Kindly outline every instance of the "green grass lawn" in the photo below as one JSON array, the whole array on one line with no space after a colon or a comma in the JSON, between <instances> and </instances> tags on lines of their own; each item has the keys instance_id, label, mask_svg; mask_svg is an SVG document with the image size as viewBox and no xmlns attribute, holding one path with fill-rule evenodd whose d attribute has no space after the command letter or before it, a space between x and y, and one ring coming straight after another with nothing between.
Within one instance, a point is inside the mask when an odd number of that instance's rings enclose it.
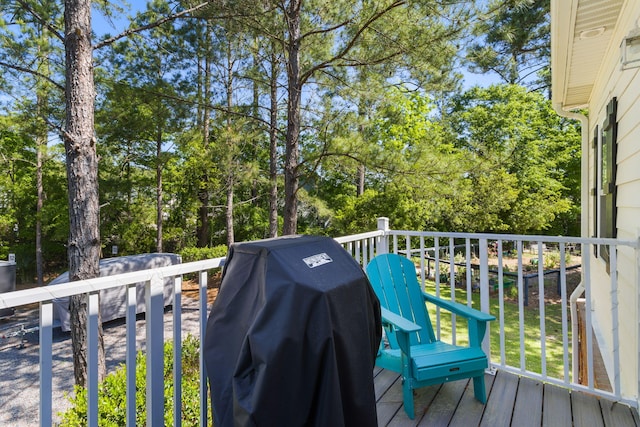
<instances>
[{"instance_id":1,"label":"green grass lawn","mask_svg":"<svg viewBox=\"0 0 640 427\"><path fill-rule=\"evenodd\" d=\"M559 298L557 302L549 302L545 303L546 361L546 376L563 379L564 374L562 331L562 307ZM521 344L520 339L520 325L518 301L515 291L505 290L504 313L504 332L505 364L519 369L520 365ZM531 300L528 306L524 306L524 352L526 369L533 372L541 373L541 336L539 308L536 300L534 305ZM498 292L490 294L490 313L496 317L496 321L491 322L490 328L491 344L491 358L493 363L500 363L501 352L500 341L500 312ZM446 342L451 342L451 316L448 312L441 310L441 339ZM458 317L456 321L456 330L457 344L468 343L468 337L466 320ZM467 300L467 293L465 289L455 288L456 301L466 304ZM448 283L441 285L440 296L444 299L451 299L451 291ZM480 292L472 292L472 304L474 308L480 309ZM435 296L435 282L426 281L426 291ZM436 316L436 308L429 304L428 308L435 328ZM570 350L570 344L571 336L569 331L568 337Z\"/></svg>"}]
</instances>

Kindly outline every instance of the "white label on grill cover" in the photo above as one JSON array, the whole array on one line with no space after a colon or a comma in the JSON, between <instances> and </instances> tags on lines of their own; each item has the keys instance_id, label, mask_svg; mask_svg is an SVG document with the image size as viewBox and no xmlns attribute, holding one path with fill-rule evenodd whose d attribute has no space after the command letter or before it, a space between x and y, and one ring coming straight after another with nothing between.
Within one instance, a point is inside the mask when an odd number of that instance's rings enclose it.
<instances>
[{"instance_id":1,"label":"white label on grill cover","mask_svg":"<svg viewBox=\"0 0 640 427\"><path fill-rule=\"evenodd\" d=\"M319 253L321 254L314 255L303 259L303 260L309 268L313 268L329 263L333 262L333 260L325 253Z\"/></svg>"}]
</instances>

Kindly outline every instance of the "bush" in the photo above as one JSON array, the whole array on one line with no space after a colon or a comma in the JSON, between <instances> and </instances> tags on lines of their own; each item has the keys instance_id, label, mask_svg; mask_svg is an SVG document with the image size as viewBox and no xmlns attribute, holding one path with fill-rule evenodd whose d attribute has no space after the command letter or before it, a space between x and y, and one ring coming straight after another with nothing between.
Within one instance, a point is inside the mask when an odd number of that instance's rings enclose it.
<instances>
[{"instance_id":1,"label":"bush","mask_svg":"<svg viewBox=\"0 0 640 427\"><path fill-rule=\"evenodd\" d=\"M214 247L203 247L205 248L189 247L184 248L179 252L182 258L182 262L190 262L222 257L225 257L227 254L227 245L219 245Z\"/></svg>"},{"instance_id":2,"label":"bush","mask_svg":"<svg viewBox=\"0 0 640 427\"><path fill-rule=\"evenodd\" d=\"M552 269L559 268L561 259L559 251L555 251L544 254L544 261L543 259L545 269ZM571 254L567 251L565 254L565 265L569 265L571 261Z\"/></svg>"},{"instance_id":3,"label":"bush","mask_svg":"<svg viewBox=\"0 0 640 427\"><path fill-rule=\"evenodd\" d=\"M199 426L199 339L189 334L182 343L182 426ZM113 373L109 374L99 386L98 409L99 407L98 426L118 427L126 424L126 367L123 363ZM82 426L87 425L87 396L86 389L76 386L74 396L67 396L73 406L65 412L60 414L62 421L60 426ZM166 342L164 348L164 365L165 425L173 425L173 342ZM146 356L140 351L136 358L136 425L146 425Z\"/></svg>"}]
</instances>

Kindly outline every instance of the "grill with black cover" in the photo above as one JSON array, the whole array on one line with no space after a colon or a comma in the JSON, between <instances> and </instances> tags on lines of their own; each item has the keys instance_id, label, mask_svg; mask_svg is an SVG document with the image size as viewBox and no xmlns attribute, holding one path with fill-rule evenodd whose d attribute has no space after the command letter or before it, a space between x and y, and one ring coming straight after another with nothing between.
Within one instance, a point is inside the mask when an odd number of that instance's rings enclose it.
<instances>
[{"instance_id":1,"label":"grill with black cover","mask_svg":"<svg viewBox=\"0 0 640 427\"><path fill-rule=\"evenodd\" d=\"M231 245L219 292L208 319L204 349L204 356L210 388L215 427L236 425L309 426L376 425L376 411L373 378L374 363L381 336L380 305L360 265L333 239L316 236L291 236Z\"/></svg>"}]
</instances>

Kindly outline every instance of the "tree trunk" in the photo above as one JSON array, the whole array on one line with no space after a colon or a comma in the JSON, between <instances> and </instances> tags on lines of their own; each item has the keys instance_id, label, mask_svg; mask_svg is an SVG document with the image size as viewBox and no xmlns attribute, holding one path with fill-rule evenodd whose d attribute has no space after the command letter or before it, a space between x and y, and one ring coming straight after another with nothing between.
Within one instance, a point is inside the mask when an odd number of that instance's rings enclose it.
<instances>
[{"instance_id":1,"label":"tree trunk","mask_svg":"<svg viewBox=\"0 0 640 427\"><path fill-rule=\"evenodd\" d=\"M94 87L92 61L91 28L91 0L65 0L65 35L66 83L65 90L66 112L66 127L64 131L64 137L68 183L70 230L68 248L70 281L99 277L100 238L99 225L98 164L94 132ZM76 384L83 386L87 383L87 337L86 333L87 315L87 295L70 297L72 351L74 359L74 374ZM99 347L98 352L99 378L103 378L106 372L105 365L103 336L100 318L98 334Z\"/></svg>"},{"instance_id":2,"label":"tree trunk","mask_svg":"<svg viewBox=\"0 0 640 427\"><path fill-rule=\"evenodd\" d=\"M157 223L156 251L159 253L163 253L163 239L162 235L163 231L163 208L162 203L163 199L162 176L162 131L160 128L157 133L156 146L156 195L157 217L156 221Z\"/></svg>"},{"instance_id":3,"label":"tree trunk","mask_svg":"<svg viewBox=\"0 0 640 427\"><path fill-rule=\"evenodd\" d=\"M42 250L42 215L44 195L43 180L43 147L46 147L46 137L43 142L39 135L38 136L36 144L36 181L37 193L36 216L36 243L36 264L37 286L44 286L43 271L43 263L44 265Z\"/></svg>"},{"instance_id":4,"label":"tree trunk","mask_svg":"<svg viewBox=\"0 0 640 427\"><path fill-rule=\"evenodd\" d=\"M206 156L209 152L208 148L210 135L210 92L211 62L209 53L211 29L207 23L204 38L205 52L204 56L203 91L202 129L203 147ZM205 169L201 178L201 186L198 193L198 197L200 205L199 210L199 226L197 231L198 241L198 247L206 247L209 242L209 174Z\"/></svg>"},{"instance_id":5,"label":"tree trunk","mask_svg":"<svg viewBox=\"0 0 640 427\"><path fill-rule=\"evenodd\" d=\"M48 113L48 100L50 95L48 92L48 84L44 78L38 77L36 85L36 104L38 125L36 129L35 142L36 140L36 189L37 193L36 210L35 242L36 262L36 268L37 286L44 286L44 263L42 247L42 214L45 197L43 179L43 165L47 147L47 136L46 116ZM50 76L49 38L49 31L42 26L38 28L39 37L44 45L38 44L38 56L43 58L41 69L44 76Z\"/></svg>"},{"instance_id":6,"label":"tree trunk","mask_svg":"<svg viewBox=\"0 0 640 427\"><path fill-rule=\"evenodd\" d=\"M234 205L233 200L234 196L235 174L235 151L231 115L231 110L233 106L233 63L231 41L227 41L227 61L226 102L227 114L226 123L227 131L226 140L227 154L226 152L227 164L227 175L226 179L227 189L225 216L227 235L227 246L229 247L233 244L235 239L234 234Z\"/></svg>"},{"instance_id":7,"label":"tree trunk","mask_svg":"<svg viewBox=\"0 0 640 427\"><path fill-rule=\"evenodd\" d=\"M225 218L226 222L227 236L227 246L230 247L234 242L234 232L233 209L234 187L234 182L233 173L230 173L228 177L227 186L226 211Z\"/></svg>"},{"instance_id":8,"label":"tree trunk","mask_svg":"<svg viewBox=\"0 0 640 427\"><path fill-rule=\"evenodd\" d=\"M35 247L36 253L36 266L37 286L44 286L43 272L44 268L44 263L42 249L42 214L44 199L43 174L43 164L44 150L46 149L47 137L46 127L38 128L36 139L36 188L37 192L36 213ZM46 113L46 98L38 91L37 98L38 119Z\"/></svg>"},{"instance_id":9,"label":"tree trunk","mask_svg":"<svg viewBox=\"0 0 640 427\"><path fill-rule=\"evenodd\" d=\"M364 191L365 183L365 166L361 164L357 167L358 178L357 195L358 197L363 195Z\"/></svg>"},{"instance_id":10,"label":"tree trunk","mask_svg":"<svg viewBox=\"0 0 640 427\"><path fill-rule=\"evenodd\" d=\"M270 92L270 125L269 138L270 142L269 151L269 178L270 182L269 201L269 237L276 237L278 234L278 195L277 172L277 128L278 100L277 96L279 67L276 54L272 52L271 61Z\"/></svg>"},{"instance_id":11,"label":"tree trunk","mask_svg":"<svg viewBox=\"0 0 640 427\"><path fill-rule=\"evenodd\" d=\"M288 43L287 47L288 55L287 67L288 89L287 118L288 116L285 150L284 180L285 192L283 235L295 234L297 230L297 194L299 182L298 171L301 90L302 86L300 71L300 20L301 0L291 0L285 12L288 29Z\"/></svg>"}]
</instances>

